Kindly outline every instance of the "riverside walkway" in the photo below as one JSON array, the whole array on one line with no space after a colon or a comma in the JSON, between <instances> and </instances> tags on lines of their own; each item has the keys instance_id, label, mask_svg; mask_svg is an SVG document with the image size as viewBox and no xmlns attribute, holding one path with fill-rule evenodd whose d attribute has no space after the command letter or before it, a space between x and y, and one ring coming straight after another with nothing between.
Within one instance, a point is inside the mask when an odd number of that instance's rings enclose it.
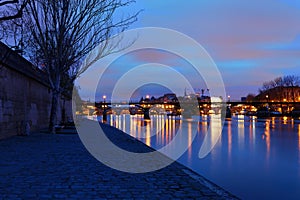
<instances>
[{"instance_id":1,"label":"riverside walkway","mask_svg":"<svg viewBox=\"0 0 300 200\"><path fill-rule=\"evenodd\" d=\"M26 137L16 136L6 139L0 141L0 199L237 199L235 197L182 165L176 162L165 168L154 172L141 174L133 174L117 171L104 165L91 156L82 144L77 134L58 134L34 133ZM145 152L150 150L147 146L124 133L114 128L103 125L113 142L123 148L129 148L137 152Z\"/></svg>"}]
</instances>

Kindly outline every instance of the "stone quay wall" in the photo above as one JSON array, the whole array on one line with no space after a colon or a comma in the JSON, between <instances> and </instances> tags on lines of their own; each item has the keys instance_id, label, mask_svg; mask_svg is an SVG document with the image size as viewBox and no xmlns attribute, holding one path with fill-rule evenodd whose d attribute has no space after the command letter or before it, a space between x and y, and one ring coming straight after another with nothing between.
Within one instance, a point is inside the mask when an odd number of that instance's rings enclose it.
<instances>
[{"instance_id":1,"label":"stone quay wall","mask_svg":"<svg viewBox=\"0 0 300 200\"><path fill-rule=\"evenodd\" d=\"M51 90L47 80L48 80L44 73L38 69L34 67L31 63L2 43L0 43L0 139L15 135L20 135L28 132L28 128L31 132L48 127L51 105ZM72 116L71 111L71 101L65 101L66 119L71 119ZM64 101L62 97L59 107L57 123L61 122L61 113Z\"/></svg>"}]
</instances>

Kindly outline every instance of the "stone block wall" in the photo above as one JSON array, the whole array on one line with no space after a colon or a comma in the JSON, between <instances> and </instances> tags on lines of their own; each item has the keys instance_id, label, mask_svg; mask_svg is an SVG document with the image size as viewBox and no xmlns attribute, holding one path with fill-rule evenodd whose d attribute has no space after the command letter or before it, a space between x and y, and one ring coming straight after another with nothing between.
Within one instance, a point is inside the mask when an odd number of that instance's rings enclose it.
<instances>
[{"instance_id":1,"label":"stone block wall","mask_svg":"<svg viewBox=\"0 0 300 200\"><path fill-rule=\"evenodd\" d=\"M51 102L51 90L47 82L46 76L40 71L34 68L32 64L0 42L0 118L0 139L19 134L24 133L24 125L28 122L30 125L30 130L35 131L43 128L47 128L49 121ZM71 103L66 100L66 117L70 119L71 117ZM63 100L61 100L58 115L58 124L61 119L61 109L63 105Z\"/></svg>"}]
</instances>

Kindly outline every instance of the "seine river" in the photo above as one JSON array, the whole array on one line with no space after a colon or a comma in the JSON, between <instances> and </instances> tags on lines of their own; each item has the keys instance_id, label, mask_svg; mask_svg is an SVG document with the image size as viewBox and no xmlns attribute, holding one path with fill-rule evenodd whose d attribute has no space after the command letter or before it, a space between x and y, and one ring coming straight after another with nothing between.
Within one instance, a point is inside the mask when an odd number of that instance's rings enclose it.
<instances>
[{"instance_id":1,"label":"seine river","mask_svg":"<svg viewBox=\"0 0 300 200\"><path fill-rule=\"evenodd\" d=\"M197 172L228 191L243 199L300 199L300 121L285 117L281 118L257 119L256 117L241 116L233 116L231 120L226 120L224 124L221 136L212 150L206 157L200 159L198 155L205 136L210 129L212 132L221 130L221 126L214 126L214 116L195 117L191 120L183 120L179 117L172 117L153 115L150 121L144 121L142 116L120 115L118 116L109 116L107 123L137 138L153 148L158 149L166 145L173 139L176 134L180 134L183 137L187 137L190 146L187 150L177 161ZM194 133L195 138L191 139Z\"/></svg>"}]
</instances>

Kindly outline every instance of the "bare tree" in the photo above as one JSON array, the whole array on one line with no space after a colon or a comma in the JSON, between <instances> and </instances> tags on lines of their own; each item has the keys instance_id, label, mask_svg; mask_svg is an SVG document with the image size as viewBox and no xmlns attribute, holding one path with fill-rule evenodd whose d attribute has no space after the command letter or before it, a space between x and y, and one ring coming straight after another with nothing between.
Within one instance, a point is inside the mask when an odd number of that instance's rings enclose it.
<instances>
[{"instance_id":1,"label":"bare tree","mask_svg":"<svg viewBox=\"0 0 300 200\"><path fill-rule=\"evenodd\" d=\"M264 82L262 87L260 91L260 92L264 92L269 90L275 87L275 85L274 81L266 81L268 82Z\"/></svg>"},{"instance_id":2,"label":"bare tree","mask_svg":"<svg viewBox=\"0 0 300 200\"><path fill-rule=\"evenodd\" d=\"M134 0L104 0L106 1L92 0L81 1L73 0L31 0L26 7L26 16L23 17L23 24L27 29L28 37L25 42L29 45L29 49L30 55L43 70L47 73L52 90L52 102L49 126L50 131L54 132L54 126L56 122L59 98L64 89L70 86L64 87L65 80L66 76L70 82L68 84L73 82L79 74L84 72L87 68L80 68L80 63L85 56L94 48L101 43L102 51L98 56L103 57L117 50L118 44L111 44L109 38L113 35L122 32L137 20L137 16L139 12L123 17L120 9L135 2Z\"/></svg>"},{"instance_id":3,"label":"bare tree","mask_svg":"<svg viewBox=\"0 0 300 200\"><path fill-rule=\"evenodd\" d=\"M295 87L299 86L300 80L300 78L297 76L292 75L288 75L283 77L283 81L286 87L287 87L291 90L291 94L293 102L295 102Z\"/></svg>"},{"instance_id":4,"label":"bare tree","mask_svg":"<svg viewBox=\"0 0 300 200\"><path fill-rule=\"evenodd\" d=\"M24 52L25 47L24 44L24 38L26 34L25 32L25 28L23 24L22 19L13 19L8 21L2 22L0 25L0 29L1 27L2 31L0 31L0 38L5 44L18 53L23 54Z\"/></svg>"},{"instance_id":5,"label":"bare tree","mask_svg":"<svg viewBox=\"0 0 300 200\"><path fill-rule=\"evenodd\" d=\"M246 98L247 103L248 102L251 102L255 100L256 95L251 93L249 93Z\"/></svg>"},{"instance_id":6,"label":"bare tree","mask_svg":"<svg viewBox=\"0 0 300 200\"><path fill-rule=\"evenodd\" d=\"M23 12L29 1L30 0L0 0L0 8L1 12L0 17L0 22L3 21L10 20L14 19L21 18L23 14Z\"/></svg>"},{"instance_id":7,"label":"bare tree","mask_svg":"<svg viewBox=\"0 0 300 200\"><path fill-rule=\"evenodd\" d=\"M283 77L278 77L274 79L275 87L276 89L275 94L278 98L279 96L279 100L280 102L284 99L284 95L283 91L284 87L284 82Z\"/></svg>"},{"instance_id":8,"label":"bare tree","mask_svg":"<svg viewBox=\"0 0 300 200\"><path fill-rule=\"evenodd\" d=\"M279 98L279 101L282 101L284 99L288 100L288 102L291 98L294 103L295 101L295 87L299 87L300 83L300 78L299 76L291 75L286 75L288 76L278 77L271 81L264 82L262 88L259 90L260 94L266 94L270 92L275 96L272 98Z\"/></svg>"}]
</instances>

